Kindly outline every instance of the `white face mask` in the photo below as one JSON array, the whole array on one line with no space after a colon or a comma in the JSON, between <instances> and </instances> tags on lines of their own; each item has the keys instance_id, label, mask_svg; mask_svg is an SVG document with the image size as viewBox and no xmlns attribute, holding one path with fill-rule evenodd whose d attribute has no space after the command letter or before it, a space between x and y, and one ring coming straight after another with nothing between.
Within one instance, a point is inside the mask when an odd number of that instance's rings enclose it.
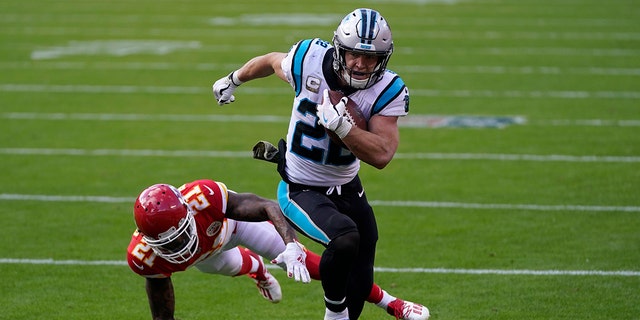
<instances>
[{"instance_id":1,"label":"white face mask","mask_svg":"<svg viewBox=\"0 0 640 320\"><path fill-rule=\"evenodd\" d=\"M159 256L172 263L179 264L187 262L196 254L199 242L195 220L191 212L188 212L186 218L181 221L178 229L173 228L162 234L161 239L152 239L145 236L145 241L150 245L154 252Z\"/></svg>"}]
</instances>

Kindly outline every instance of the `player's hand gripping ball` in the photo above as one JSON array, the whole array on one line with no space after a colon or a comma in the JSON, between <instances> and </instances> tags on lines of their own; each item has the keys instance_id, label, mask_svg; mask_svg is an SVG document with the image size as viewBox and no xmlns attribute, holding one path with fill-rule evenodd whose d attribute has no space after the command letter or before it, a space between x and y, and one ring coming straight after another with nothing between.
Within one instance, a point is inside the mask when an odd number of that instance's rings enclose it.
<instances>
[{"instance_id":1,"label":"player's hand gripping ball","mask_svg":"<svg viewBox=\"0 0 640 320\"><path fill-rule=\"evenodd\" d=\"M366 119L363 113L358 107L355 102L347 97L347 101L343 116L344 120L350 122L352 126L355 126L363 130L368 130L368 124ZM340 99L344 97L343 92L330 90L328 92L331 103L335 105L340 102ZM325 129L327 133L333 142L339 145L344 148L348 148L346 146L335 132L326 128Z\"/></svg>"}]
</instances>

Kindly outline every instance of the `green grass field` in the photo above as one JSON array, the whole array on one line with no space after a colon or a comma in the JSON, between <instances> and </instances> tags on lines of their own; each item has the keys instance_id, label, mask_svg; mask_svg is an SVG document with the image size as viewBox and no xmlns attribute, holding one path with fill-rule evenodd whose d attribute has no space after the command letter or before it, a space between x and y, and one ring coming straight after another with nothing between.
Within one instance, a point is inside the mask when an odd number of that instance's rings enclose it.
<instances>
[{"instance_id":1,"label":"green grass field","mask_svg":"<svg viewBox=\"0 0 640 320\"><path fill-rule=\"evenodd\" d=\"M393 162L382 171L364 165L360 173L377 214L380 232L376 281L394 295L428 305L434 319L640 319L640 16L640 3L630 0L390 0L337 2L285 1L0 1L0 319L150 319L143 279L133 274L123 262L133 228L132 200L146 186L160 182L178 184L202 177L224 181L230 188L274 198L278 176L273 165L250 159L250 149L257 140L277 140L285 135L292 96L288 85L271 77L241 86L233 105L218 108L211 94L211 84L253 56L272 51L287 51L296 40L319 37L329 40L338 21L352 9L368 5L381 11L393 28L396 50L388 67L401 75L412 93L410 115L401 128L401 145ZM279 269L274 271L284 288L284 301L274 306L263 300L249 278L227 278L190 271L174 275L178 319L321 319L324 311L320 283L305 285L289 281ZM391 319L371 304L365 308L362 319Z\"/></svg>"}]
</instances>

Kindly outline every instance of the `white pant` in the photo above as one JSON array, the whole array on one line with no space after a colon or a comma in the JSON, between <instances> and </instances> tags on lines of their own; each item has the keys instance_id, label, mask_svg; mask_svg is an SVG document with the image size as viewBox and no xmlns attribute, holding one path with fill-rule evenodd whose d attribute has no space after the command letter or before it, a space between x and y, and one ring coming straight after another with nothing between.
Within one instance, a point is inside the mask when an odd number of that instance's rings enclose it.
<instances>
[{"instance_id":1,"label":"white pant","mask_svg":"<svg viewBox=\"0 0 640 320\"><path fill-rule=\"evenodd\" d=\"M202 272L230 276L236 276L242 267L242 257L239 245L248 248L252 251L270 261L274 259L286 248L284 242L275 228L270 222L251 222L228 220L229 226L233 232L224 244L221 251L195 264L196 268Z\"/></svg>"}]
</instances>

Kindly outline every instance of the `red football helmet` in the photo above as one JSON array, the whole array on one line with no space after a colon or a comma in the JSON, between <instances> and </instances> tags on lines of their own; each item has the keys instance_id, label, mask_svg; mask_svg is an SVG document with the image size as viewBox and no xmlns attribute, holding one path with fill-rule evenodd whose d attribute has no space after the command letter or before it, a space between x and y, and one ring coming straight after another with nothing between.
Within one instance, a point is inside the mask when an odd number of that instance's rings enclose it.
<instances>
[{"instance_id":1,"label":"red football helmet","mask_svg":"<svg viewBox=\"0 0 640 320\"><path fill-rule=\"evenodd\" d=\"M197 232L194 214L179 191L173 186L166 184L156 184L145 189L138 197L134 206L134 217L138 231L143 234L143 238L156 254L170 262L179 264L188 261L197 252L198 242Z\"/></svg>"}]
</instances>

